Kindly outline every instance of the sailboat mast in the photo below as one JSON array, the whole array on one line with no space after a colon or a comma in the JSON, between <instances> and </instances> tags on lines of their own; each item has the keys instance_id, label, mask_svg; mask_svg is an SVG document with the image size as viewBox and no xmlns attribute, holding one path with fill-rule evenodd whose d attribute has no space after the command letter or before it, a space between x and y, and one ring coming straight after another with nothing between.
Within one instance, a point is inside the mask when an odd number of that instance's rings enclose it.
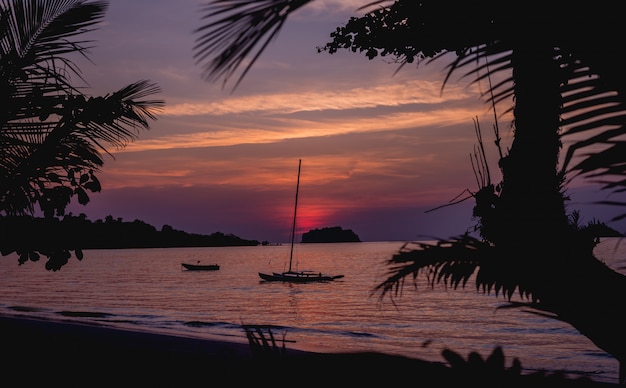
<instances>
[{"instance_id":1,"label":"sailboat mast","mask_svg":"<svg viewBox=\"0 0 626 388\"><path fill-rule=\"evenodd\" d=\"M299 184L300 179L301 163L301 159L299 159L298 173L296 190L294 210L292 230L291 237L291 245L289 265L289 271L293 270L292 269L292 263L294 243L295 236L296 230L296 220L298 200Z\"/></svg>"}]
</instances>

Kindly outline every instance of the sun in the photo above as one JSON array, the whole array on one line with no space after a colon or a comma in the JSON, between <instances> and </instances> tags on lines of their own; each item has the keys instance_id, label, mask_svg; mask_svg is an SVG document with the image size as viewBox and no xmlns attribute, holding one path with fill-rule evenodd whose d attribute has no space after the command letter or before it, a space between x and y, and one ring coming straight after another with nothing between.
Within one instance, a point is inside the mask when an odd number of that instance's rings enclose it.
<instances>
[{"instance_id":1,"label":"sun","mask_svg":"<svg viewBox=\"0 0 626 388\"><path fill-rule=\"evenodd\" d=\"M296 234L300 235L314 229L318 229L320 228L333 226L335 225L329 225L330 220L328 211L321 207L309 206L304 206L300 208L299 207L296 224Z\"/></svg>"}]
</instances>

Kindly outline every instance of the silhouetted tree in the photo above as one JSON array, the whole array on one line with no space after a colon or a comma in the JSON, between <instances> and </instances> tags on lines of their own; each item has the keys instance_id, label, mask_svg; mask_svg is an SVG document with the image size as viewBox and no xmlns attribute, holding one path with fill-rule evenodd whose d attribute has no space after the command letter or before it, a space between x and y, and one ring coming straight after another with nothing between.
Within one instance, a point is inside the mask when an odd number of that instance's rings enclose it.
<instances>
[{"instance_id":1,"label":"silhouetted tree","mask_svg":"<svg viewBox=\"0 0 626 388\"><path fill-rule=\"evenodd\" d=\"M155 113L164 103L160 100L143 99L161 90L155 85L147 81L136 82L104 96L92 97L83 93L80 88L72 83L72 77L80 77L80 70L71 57L87 56L89 41L81 40L79 36L91 30L102 21L108 3L104 1L67 0L63 1L27 0L1 0L0 5L0 142L0 216L19 219L20 225L24 216L32 216L38 207L46 217L62 217L73 196L83 205L89 202L88 192L98 192L102 188L95 174L103 164L102 152L108 153L107 146L122 147L136 138L141 129L149 129L149 120L156 120ZM65 246L52 242L44 246L32 241L46 237L26 232L22 239L29 242L15 251L21 260L36 259L42 254L48 257L47 269L57 270L66 262L72 249L81 260L80 244ZM3 255L13 252L6 240L1 250Z\"/></svg>"},{"instance_id":2,"label":"silhouetted tree","mask_svg":"<svg viewBox=\"0 0 626 388\"><path fill-rule=\"evenodd\" d=\"M506 104L506 110L514 113L514 137L510 149L501 154L499 165L503 177L500 183L493 183L487 171L482 171L481 188L470 196L477 202L473 213L479 220L480 240L467 234L430 244L409 245L389 261L389 278L376 288L383 295L400 290L406 278L426 270L433 286L438 283L463 287L473 274L479 289L511 298L517 290L524 303L514 304L532 308L569 323L620 362L620 383L626 383L626 317L622 313L623 297L626 293L626 278L600 262L592 253L597 239L590 230L577 224L566 210L568 179L578 175L594 178L606 189L618 192L625 190L626 143L622 137L626 132L626 78L615 41L621 34L621 15L616 5L577 6L565 1L551 2L549 7L538 1L515 3L496 1L463 2L398 0L375 2L371 12L354 18L331 34L332 41L318 50L333 53L340 49L362 52L370 59L380 56L393 56L400 65L423 60L452 58L444 85L452 73L463 70L476 81L497 79L496 75L503 75L503 80L491 85L483 97L494 106ZM207 23L199 30L196 59L205 66L206 80L230 79L248 56L252 57L236 81L236 86L290 14L310 1L300 0L230 1L214 0L206 8ZM559 167L559 154L565 137L574 139ZM592 19L596 28L580 28ZM624 200L611 203L625 205Z\"/></svg>"},{"instance_id":3,"label":"silhouetted tree","mask_svg":"<svg viewBox=\"0 0 626 388\"><path fill-rule=\"evenodd\" d=\"M12 252L27 250L39 252L45 251L51 247L63 247L68 250L67 254L58 256L57 262L47 261L46 268L54 270L51 265L65 265L70 258L69 251L79 249L112 249L145 248L198 247L237 246L255 246L261 244L257 241L243 239L234 235L218 232L208 235L189 233L174 229L170 226L164 226L160 232L155 227L140 220L129 222L124 221L120 218L106 222L99 220L92 222L88 220L84 214L75 217L70 213L60 219L56 217L34 217L28 216L0 217L0 235L3 239L2 249ZM23 264L29 260L37 261L40 256L19 256L18 264ZM24 238L29 235L37 238Z\"/></svg>"}]
</instances>

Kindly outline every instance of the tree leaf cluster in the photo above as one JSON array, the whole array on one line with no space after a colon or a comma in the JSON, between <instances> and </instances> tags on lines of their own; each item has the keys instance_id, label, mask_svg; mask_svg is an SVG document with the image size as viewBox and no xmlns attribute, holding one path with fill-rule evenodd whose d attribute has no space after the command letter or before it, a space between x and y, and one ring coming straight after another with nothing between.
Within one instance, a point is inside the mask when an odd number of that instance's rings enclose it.
<instances>
[{"instance_id":1,"label":"tree leaf cluster","mask_svg":"<svg viewBox=\"0 0 626 388\"><path fill-rule=\"evenodd\" d=\"M68 204L74 199L84 206L90 202L90 194L102 190L97 174L104 163L102 153L109 154L109 147L121 148L138 137L141 130L148 130L164 102L150 97L161 91L157 85L147 80L138 81L103 96L89 96L75 80L83 81L76 58L88 58L91 41L83 39L83 35L95 29L103 20L108 4L104 1L67 0L61 1L29 0L2 0L0 4L0 103L3 108L0 115L0 216L30 216L39 211L47 218L62 217ZM39 253L51 258L56 268L67 261L69 251L42 244L46 236L27 233L21 238L38 247ZM35 257L36 251L31 250L29 254Z\"/></svg>"},{"instance_id":2,"label":"tree leaf cluster","mask_svg":"<svg viewBox=\"0 0 626 388\"><path fill-rule=\"evenodd\" d=\"M62 218L50 217L10 216L0 216L0 235L4 236L0 249L0 253L4 256L14 253L18 255L18 264L40 261L42 255L48 258L45 265L46 269L56 271L62 268L71 257L73 251L79 261L83 259L85 250L94 249L164 248L183 247L253 246L260 245L259 241L243 239L234 235L217 232L207 235L183 232L165 224L160 231L141 220L125 221L108 216L103 220L89 221L83 213L76 217L69 213Z\"/></svg>"}]
</instances>

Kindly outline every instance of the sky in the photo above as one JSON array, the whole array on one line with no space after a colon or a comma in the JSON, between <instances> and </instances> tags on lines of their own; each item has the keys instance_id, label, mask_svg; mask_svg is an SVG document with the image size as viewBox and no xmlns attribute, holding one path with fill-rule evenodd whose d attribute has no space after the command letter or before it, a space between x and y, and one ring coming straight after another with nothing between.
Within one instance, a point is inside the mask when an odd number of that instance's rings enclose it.
<instances>
[{"instance_id":1,"label":"sky","mask_svg":"<svg viewBox=\"0 0 626 388\"><path fill-rule=\"evenodd\" d=\"M98 30L82 36L93 41L88 61L78 61L90 95L105 95L142 79L156 83L163 91L154 97L165 100L165 106L149 131L140 131L137 140L120 149L110 148L99 176L103 191L92 194L89 205L72 204L67 210L96 221L109 215L127 221L141 220L160 229L165 225L191 233L209 234L220 232L258 241L287 242L290 238L299 159L302 160L298 205L297 234L316 228L339 226L354 231L362 241L406 241L453 237L472 230L477 221L471 217L472 198L451 206L451 201L466 197L479 189L470 160L476 146L475 119L481 127L493 182L501 180L497 165L498 150L493 144L494 113L479 95L488 85L472 84L469 79L453 77L442 91L446 61L406 65L401 69L388 58L367 59L364 55L343 50L335 54L318 53L316 48L330 41L330 32L361 13L356 9L369 1L319 0L295 12L236 89L202 80L202 68L194 59L195 29L203 24L201 6L206 0L110 0L106 17ZM608 223L616 209L589 204L595 200L613 198L586 182L572 183L570 207L580 210L584 221L598 220L626 233L626 222ZM504 147L511 144L510 117L502 116L497 121Z\"/></svg>"}]
</instances>

